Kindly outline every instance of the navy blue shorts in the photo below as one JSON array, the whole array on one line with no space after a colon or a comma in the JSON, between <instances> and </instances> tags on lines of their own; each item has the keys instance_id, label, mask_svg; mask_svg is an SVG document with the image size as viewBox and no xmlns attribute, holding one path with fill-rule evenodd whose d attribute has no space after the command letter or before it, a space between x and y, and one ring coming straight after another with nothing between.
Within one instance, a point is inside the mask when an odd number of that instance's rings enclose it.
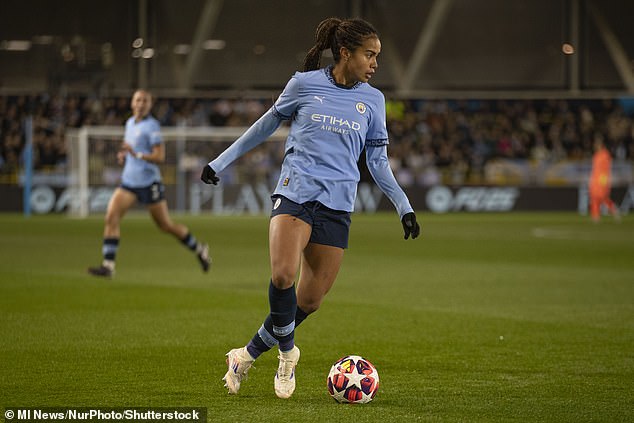
<instances>
[{"instance_id":1,"label":"navy blue shorts","mask_svg":"<svg viewBox=\"0 0 634 423\"><path fill-rule=\"evenodd\" d=\"M157 203L165 199L164 190L164 185L160 182L155 182L149 186L140 188L135 188L122 185L120 187L134 194L139 202L143 204L149 205Z\"/></svg>"},{"instance_id":2,"label":"navy blue shorts","mask_svg":"<svg viewBox=\"0 0 634 423\"><path fill-rule=\"evenodd\" d=\"M348 248L349 230L351 222L350 212L335 210L329 208L317 201L311 201L300 204L296 203L281 195L273 195L272 200L273 204L271 214L272 217L282 214L287 214L298 218L311 225L312 229L310 241L314 243L342 248Z\"/></svg>"}]
</instances>

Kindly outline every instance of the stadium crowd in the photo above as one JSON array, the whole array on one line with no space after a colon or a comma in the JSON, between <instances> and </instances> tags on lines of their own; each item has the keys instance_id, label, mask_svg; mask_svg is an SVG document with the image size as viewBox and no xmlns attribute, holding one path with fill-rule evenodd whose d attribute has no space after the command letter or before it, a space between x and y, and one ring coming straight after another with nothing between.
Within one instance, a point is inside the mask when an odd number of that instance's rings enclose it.
<instances>
[{"instance_id":1,"label":"stadium crowd","mask_svg":"<svg viewBox=\"0 0 634 423\"><path fill-rule=\"evenodd\" d=\"M448 183L484 183L485 166L497 158L535 163L554 163L564 160L589 160L592 154L592 140L595 132L602 133L615 160L632 160L634 156L634 110L620 100L387 100L387 113L390 142L389 154L395 174L400 183L406 186L414 184L432 185L441 181ZM35 96L0 96L0 175L16 175L20 168L24 143L24 118L29 114L33 116L34 167L41 170L65 167L67 155L65 130L86 125L104 125L121 126L129 114L129 97L101 98L74 96L39 95ZM226 99L158 98L152 111L163 126L249 126L272 104L272 100Z\"/></svg>"}]
</instances>

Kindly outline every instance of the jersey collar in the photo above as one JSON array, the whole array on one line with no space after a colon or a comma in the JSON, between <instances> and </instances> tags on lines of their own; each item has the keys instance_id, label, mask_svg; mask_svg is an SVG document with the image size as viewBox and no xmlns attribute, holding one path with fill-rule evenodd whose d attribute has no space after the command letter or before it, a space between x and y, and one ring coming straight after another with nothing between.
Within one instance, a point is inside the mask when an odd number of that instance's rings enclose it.
<instances>
[{"instance_id":1,"label":"jersey collar","mask_svg":"<svg viewBox=\"0 0 634 423\"><path fill-rule=\"evenodd\" d=\"M333 65L330 65L323 69L323 70L330 82L334 85L339 88L348 89L356 89L360 87L363 83L364 82L358 81L353 85L349 87L338 83L335 80L332 74L332 71L334 67Z\"/></svg>"}]
</instances>

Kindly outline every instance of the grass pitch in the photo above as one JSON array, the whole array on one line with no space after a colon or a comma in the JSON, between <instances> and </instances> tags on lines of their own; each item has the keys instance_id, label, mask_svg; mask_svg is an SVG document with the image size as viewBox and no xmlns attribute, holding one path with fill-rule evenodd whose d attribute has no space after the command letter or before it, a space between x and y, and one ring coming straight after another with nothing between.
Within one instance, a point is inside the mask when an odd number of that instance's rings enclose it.
<instances>
[{"instance_id":1,"label":"grass pitch","mask_svg":"<svg viewBox=\"0 0 634 423\"><path fill-rule=\"evenodd\" d=\"M115 279L108 281L88 276L86 267L100 263L102 216L77 221L61 216L0 216L0 406L207 407L209 421L299 421L554 422L634 422L634 218L627 215L619 225L607 218L597 225L573 214L476 214L420 215L422 238L404 241L396 214L353 215L350 246L337 281L318 312L301 325L295 337L303 353L297 371L298 389L290 400L277 399L272 389L277 360L274 351L261 357L237 396L229 396L222 385L227 350L246 344L267 313L268 258L267 217L173 216L210 244L214 262L210 274L202 274L194 257L173 239L157 231L146 214L132 214L124 220ZM326 393L325 379L332 362L344 354L361 354L376 364L382 381L374 402L358 406L336 404Z\"/></svg>"}]
</instances>

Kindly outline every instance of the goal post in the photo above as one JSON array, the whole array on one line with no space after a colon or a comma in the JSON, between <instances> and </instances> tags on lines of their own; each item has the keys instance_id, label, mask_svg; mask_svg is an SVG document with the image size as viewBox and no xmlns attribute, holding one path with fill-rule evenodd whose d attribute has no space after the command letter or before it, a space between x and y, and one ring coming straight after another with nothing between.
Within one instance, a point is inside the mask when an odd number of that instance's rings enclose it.
<instances>
[{"instance_id":1,"label":"goal post","mask_svg":"<svg viewBox=\"0 0 634 423\"><path fill-rule=\"evenodd\" d=\"M68 156L68 175L70 198L66 212L73 217L86 217L93 213L103 213L113 191L119 185L122 166L117 163L116 155L124 136L124 126L85 126L80 128L67 130L66 137ZM190 186L201 183L198 178L204 165L219 154L247 130L247 127L179 127L162 127L161 132L166 151L166 160L160 167L168 199L176 211L184 211L190 209L187 205L188 201L199 208L200 199L190 199ZM288 126L282 126L266 141L238 160L223 172L223 183L228 184L252 183L259 184L269 184L271 177L266 172L277 172L283 156L283 143L288 135Z\"/></svg>"}]
</instances>

